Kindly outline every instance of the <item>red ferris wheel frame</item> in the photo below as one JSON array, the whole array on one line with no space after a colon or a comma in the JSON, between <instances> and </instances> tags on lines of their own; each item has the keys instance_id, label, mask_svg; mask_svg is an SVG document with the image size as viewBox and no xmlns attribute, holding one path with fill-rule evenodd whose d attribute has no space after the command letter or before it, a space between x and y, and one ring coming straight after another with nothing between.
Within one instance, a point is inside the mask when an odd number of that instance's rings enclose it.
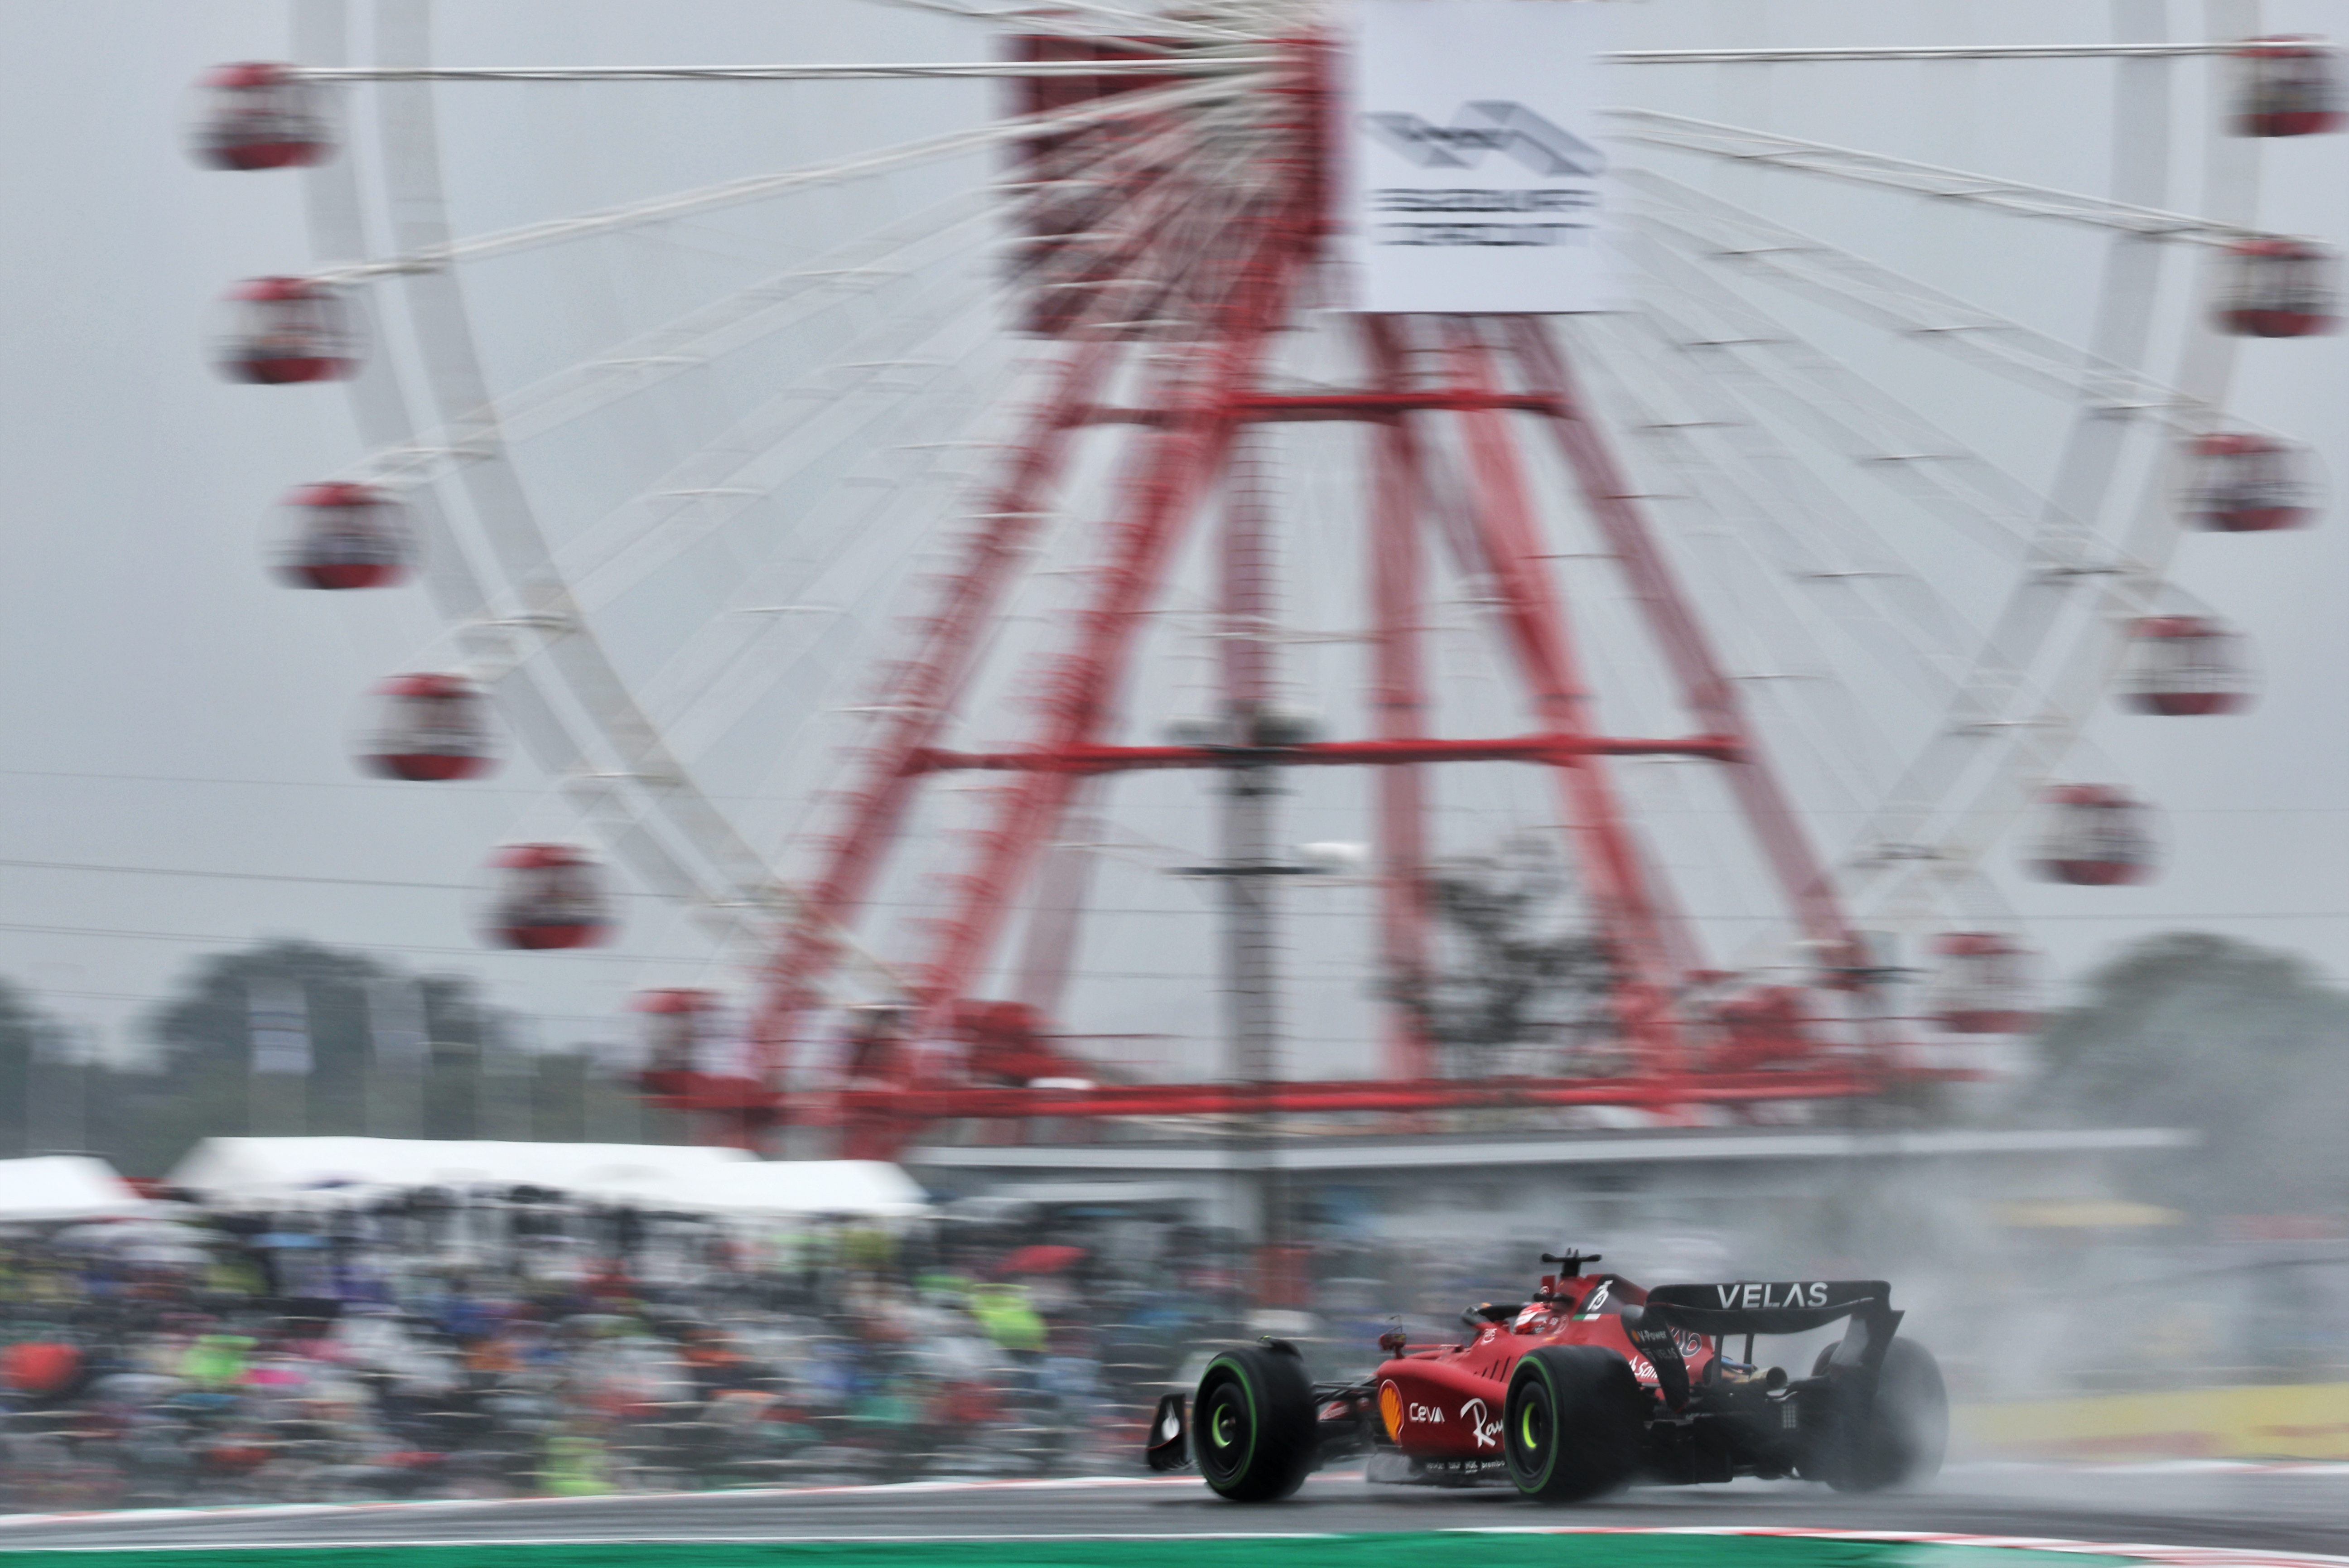
<instances>
[{"instance_id":1,"label":"red ferris wheel frame","mask_svg":"<svg viewBox=\"0 0 2349 1568\"><path fill-rule=\"evenodd\" d=\"M933 1120L1619 1106L1687 1117L1697 1106L1863 1096L1927 1076L1880 1017L1864 951L1632 488L1619 468L1562 350L1531 317L1357 317L1373 384L1344 392L1278 395L1255 382L1325 236L1326 49L1295 43L1282 91L1285 140L1255 210L1218 226L1211 252L1185 257L1185 269L1217 280L1219 298L1143 407L1103 404L1119 339L1115 331L1077 332L884 700L880 736L859 759L820 874L766 968L748 1078L667 1069L645 1075L655 1103L709 1115L724 1137L753 1147L778 1125L837 1127L847 1155L889 1158ZM1083 778L1133 770L1374 766L1382 960L1393 991L1382 1079L1028 1087L1030 1079L1087 1079L1092 1066L1055 1050L1038 1017L970 998ZM1369 501L1374 738L1258 748L1107 743L1134 643L1189 522L1231 477L1234 450L1252 424L1348 420L1375 427ZM1443 1079L1419 1015L1402 1000L1431 966L1423 769L1435 763L1533 763L1553 773L1597 928L1614 958L1611 1004L1626 1069L1605 1077ZM1643 856L1602 759L1628 755L1682 755L1719 763L1786 909L1820 965L1817 984L1702 1010L1691 999L1713 981L1685 919ZM843 1087L796 1096L785 1088L791 1054L926 778L972 769L1013 774L909 982L908 1015L889 1037L862 1041ZM1071 652L1049 671L1040 733L1019 751L962 753L939 747L1081 429L1107 421L1142 427ZM1516 430L1530 415L1554 440L1676 684L1692 732L1655 739L1607 735L1596 726L1566 604L1547 566ZM1507 651L1539 720L1534 732L1480 740L1431 737L1420 644L1422 565L1433 533L1497 596ZM1220 566L1226 616L1245 612L1268 591L1246 527L1226 528ZM1458 419L1465 472L1438 472L1415 425L1421 415ZM1246 656L1226 658L1226 697L1240 711L1259 700L1262 674ZM951 1075L904 1042L950 1035L969 1048ZM1114 277L1160 242L1143 234L1094 269ZM1060 58L1073 46L1119 58L1117 44L1035 40ZM1147 84L1129 76L1098 80L1098 97ZM1087 91L1063 76L1053 92Z\"/></svg>"}]
</instances>

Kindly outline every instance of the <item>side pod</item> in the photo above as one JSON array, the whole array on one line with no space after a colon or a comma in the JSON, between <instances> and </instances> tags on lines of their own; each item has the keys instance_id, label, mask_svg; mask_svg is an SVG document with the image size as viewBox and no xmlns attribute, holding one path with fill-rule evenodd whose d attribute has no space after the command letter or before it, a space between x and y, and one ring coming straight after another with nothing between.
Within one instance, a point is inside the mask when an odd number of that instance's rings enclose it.
<instances>
[{"instance_id":1,"label":"side pod","mask_svg":"<svg viewBox=\"0 0 2349 1568\"><path fill-rule=\"evenodd\" d=\"M1150 1470L1162 1473L1185 1469L1191 1464L1188 1439L1185 1399L1182 1394L1170 1394L1162 1397L1154 1415L1144 1458Z\"/></svg>"}]
</instances>

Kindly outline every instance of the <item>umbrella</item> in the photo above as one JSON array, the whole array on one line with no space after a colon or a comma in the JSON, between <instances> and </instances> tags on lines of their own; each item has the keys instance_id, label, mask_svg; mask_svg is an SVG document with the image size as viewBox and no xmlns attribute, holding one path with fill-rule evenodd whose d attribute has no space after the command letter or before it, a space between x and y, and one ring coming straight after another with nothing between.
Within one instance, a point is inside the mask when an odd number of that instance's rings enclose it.
<instances>
[{"instance_id":1,"label":"umbrella","mask_svg":"<svg viewBox=\"0 0 2349 1568\"><path fill-rule=\"evenodd\" d=\"M1030 1244L1017 1250L1004 1262L1000 1272L1006 1273L1049 1274L1061 1272L1071 1266L1083 1256L1083 1249L1070 1245Z\"/></svg>"},{"instance_id":2,"label":"umbrella","mask_svg":"<svg viewBox=\"0 0 2349 1568\"><path fill-rule=\"evenodd\" d=\"M104 1227L117 1242L193 1246L220 1241L220 1234L207 1227L161 1220L131 1220Z\"/></svg>"},{"instance_id":3,"label":"umbrella","mask_svg":"<svg viewBox=\"0 0 2349 1568\"><path fill-rule=\"evenodd\" d=\"M111 1374L98 1379L91 1391L99 1398L123 1403L144 1404L175 1390L179 1386L179 1379L166 1375L133 1372Z\"/></svg>"},{"instance_id":4,"label":"umbrella","mask_svg":"<svg viewBox=\"0 0 2349 1568\"><path fill-rule=\"evenodd\" d=\"M311 1234L299 1232L270 1232L255 1238L253 1244L259 1248L274 1250L295 1250L318 1248L326 1245L323 1238Z\"/></svg>"},{"instance_id":5,"label":"umbrella","mask_svg":"<svg viewBox=\"0 0 2349 1568\"><path fill-rule=\"evenodd\" d=\"M64 1227L54 1233L50 1239L53 1245L71 1249L98 1248L109 1247L116 1243L116 1226L102 1221L79 1223Z\"/></svg>"},{"instance_id":6,"label":"umbrella","mask_svg":"<svg viewBox=\"0 0 2349 1568\"><path fill-rule=\"evenodd\" d=\"M212 1262L211 1254L201 1248L180 1244L141 1243L125 1248L120 1255L124 1260L136 1262L185 1266L202 1266Z\"/></svg>"}]
</instances>

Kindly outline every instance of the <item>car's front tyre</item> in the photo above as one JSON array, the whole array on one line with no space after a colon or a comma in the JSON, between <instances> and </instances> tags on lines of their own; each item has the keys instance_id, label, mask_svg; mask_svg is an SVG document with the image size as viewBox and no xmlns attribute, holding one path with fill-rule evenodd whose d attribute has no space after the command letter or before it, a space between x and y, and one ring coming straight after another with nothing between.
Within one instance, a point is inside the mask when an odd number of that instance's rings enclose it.
<instances>
[{"instance_id":1,"label":"car's front tyre","mask_svg":"<svg viewBox=\"0 0 2349 1568\"><path fill-rule=\"evenodd\" d=\"M1204 1371L1193 1403L1191 1448L1203 1477L1216 1494L1237 1502L1274 1501L1295 1491L1312 1469L1317 1442L1316 1416L1311 1387L1300 1358L1286 1349L1249 1346L1218 1353Z\"/></svg>"}]
</instances>

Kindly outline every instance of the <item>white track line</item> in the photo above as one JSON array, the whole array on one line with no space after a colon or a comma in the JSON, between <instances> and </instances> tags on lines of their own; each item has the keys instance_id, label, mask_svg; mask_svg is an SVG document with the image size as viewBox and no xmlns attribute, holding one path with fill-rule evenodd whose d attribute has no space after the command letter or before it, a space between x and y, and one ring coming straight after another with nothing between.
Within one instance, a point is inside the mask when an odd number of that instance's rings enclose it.
<instances>
[{"instance_id":1,"label":"white track line","mask_svg":"<svg viewBox=\"0 0 2349 1568\"><path fill-rule=\"evenodd\" d=\"M1609 1527L1605 1526L1468 1527L1453 1532L1485 1534L1632 1534L1775 1537L1949 1545L2127 1557L2176 1568L2344 1568L2349 1557L2258 1550L2087 1542L2059 1538L2017 1537L1945 1532L1755 1526Z\"/></svg>"},{"instance_id":2,"label":"white track line","mask_svg":"<svg viewBox=\"0 0 2349 1568\"><path fill-rule=\"evenodd\" d=\"M2130 1558L2171 1568L2344 1568L2349 1556L1956 1533L1789 1527L1689 1526L1495 1526L1443 1529L1423 1534L1638 1535L1788 1538L1984 1548ZM276 1542L211 1545L190 1543L39 1548L80 1552L141 1551L274 1551L444 1546L717 1544L750 1545L946 1544L1336 1540L1361 1532L1152 1532L1069 1534L923 1534L799 1536L768 1542L736 1536L664 1535L655 1543L641 1536ZM248 1513L317 1512L336 1505L289 1505L284 1508L239 1510Z\"/></svg>"},{"instance_id":3,"label":"white track line","mask_svg":"<svg viewBox=\"0 0 2349 1568\"><path fill-rule=\"evenodd\" d=\"M0 1529L94 1521L113 1521L134 1523L179 1519L210 1520L376 1514L398 1511L529 1506L559 1508L682 1499L751 1499L998 1491L1154 1488L1201 1485L1196 1477L1098 1477L983 1480L928 1480L802 1487L734 1488L718 1491L613 1492L589 1497L530 1496L508 1498L417 1500L359 1503L233 1504L148 1509L122 1509L0 1515Z\"/></svg>"}]
</instances>

